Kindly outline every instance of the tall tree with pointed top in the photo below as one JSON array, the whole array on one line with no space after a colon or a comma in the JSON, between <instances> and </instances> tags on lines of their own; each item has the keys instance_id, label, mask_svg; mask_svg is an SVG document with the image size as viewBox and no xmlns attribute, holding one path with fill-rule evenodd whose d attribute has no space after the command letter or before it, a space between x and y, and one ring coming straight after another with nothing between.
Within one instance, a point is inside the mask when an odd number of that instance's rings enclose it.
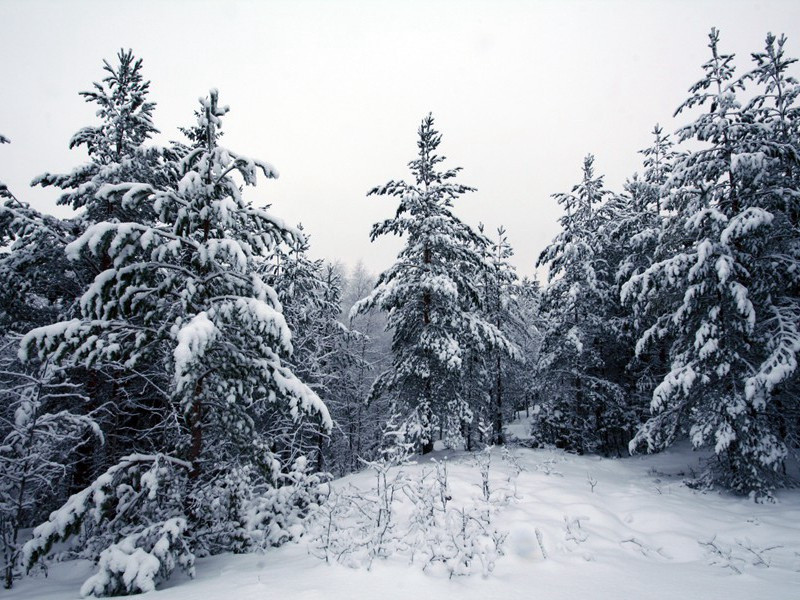
<instances>
[{"instance_id":1,"label":"tall tree with pointed top","mask_svg":"<svg viewBox=\"0 0 800 600\"><path fill-rule=\"evenodd\" d=\"M95 507L95 535L113 544L100 553L102 576L90 579L84 589L97 595L152 589L157 579L165 579L178 562L191 569L193 551L210 552L229 550L234 540L247 548L246 512L262 501L288 468L279 427L313 419L322 430L331 428L329 413L319 397L293 374L283 361L292 352L291 337L275 291L258 275L258 258L268 255L277 245L302 240L302 233L242 199L241 185L255 186L258 173L269 179L278 175L270 164L241 155L218 145L216 133L228 108L220 105L214 89L202 102L197 126L208 134L171 164L177 186L132 182L103 186L97 193L139 214L140 205L153 206L154 223L105 221L92 226L66 248L71 259L105 254L111 261L82 295L78 317L33 330L22 339L20 354L24 358L47 358L63 366L112 364L131 373L151 364L163 365L165 375L160 393L164 422L131 442L136 454L125 456L38 528L24 553L28 565L46 553L53 542L77 532L90 513L88 505L110 495L115 499ZM165 569L143 575L135 590L119 569L119 556L140 551L156 554L174 550L175 556L158 558ZM279 517L280 507L249 514L267 525ZM294 534L284 532L267 543L279 543ZM305 461L295 464L301 472Z\"/></svg>"},{"instance_id":2,"label":"tall tree with pointed top","mask_svg":"<svg viewBox=\"0 0 800 600\"><path fill-rule=\"evenodd\" d=\"M146 213L135 215L130 213L130 207L113 204L110 199L96 194L104 184L128 181L149 181L158 177L159 156L164 150L142 146L157 132L152 119L156 104L148 99L150 82L144 79L141 59L134 56L131 50L119 50L114 66L105 59L102 65L106 75L101 82L94 82L92 90L81 92L86 102L96 105L100 124L81 128L70 140L69 148L84 148L91 161L66 174L45 173L34 179L33 185L52 186L65 190L57 202L75 209L84 208L83 220L89 225L93 223L114 218L124 220L152 218L150 207L138 207Z\"/></svg>"},{"instance_id":3,"label":"tall tree with pointed top","mask_svg":"<svg viewBox=\"0 0 800 600\"><path fill-rule=\"evenodd\" d=\"M797 134L796 85L785 75L786 61L768 36L766 53L754 55L758 67L744 78L734 78L733 56L719 51L719 33L713 28L708 39L712 57L704 64L705 77L689 89L691 95L677 111L703 106L707 110L679 131L679 140L700 143L679 157L665 186L668 190L667 217L657 253L661 259L626 283L622 292L641 312L656 307L657 315L638 343L640 353L665 336L670 336L670 370L655 389L651 406L652 415L631 445L646 444L650 450L663 447L687 430L696 447L713 447L715 455L702 475L702 483L714 483L765 499L782 479L782 465L786 455L786 431L781 432L778 407L796 405L798 329L796 262L797 258L796 194ZM737 99L737 94L753 78L767 88L744 108Z\"/></svg>"},{"instance_id":4,"label":"tall tree with pointed top","mask_svg":"<svg viewBox=\"0 0 800 600\"><path fill-rule=\"evenodd\" d=\"M555 194L554 198L564 207L565 213L560 219L562 230L540 256L537 265L549 266L549 283L543 294L543 307L548 317L537 368L542 400L536 413L534 432L541 440L582 452L602 451L609 452L615 448L614 432L622 420L620 416L622 390L606 367L605 341L613 336L611 326L607 319L609 306L613 303L613 276L609 276L609 265L601 251L598 235L602 225L602 215L597 208L609 193L603 186L603 177L594 173L594 156L588 155L584 160L582 180L568 193Z\"/></svg>"},{"instance_id":5,"label":"tall tree with pointed top","mask_svg":"<svg viewBox=\"0 0 800 600\"><path fill-rule=\"evenodd\" d=\"M488 240L458 219L451 210L454 200L474 189L454 181L461 168L441 170L439 166L446 158L436 153L442 139L430 114L422 120L418 133L418 157L409 163L413 181L391 181L370 191L368 195L391 196L400 199L395 216L375 225L371 234L372 240L387 234L405 236L405 244L393 266L381 274L373 292L353 308L356 313L376 306L388 313L388 326L393 332L393 366L378 378L373 387L373 395L389 393L411 418L423 452L432 451L435 430L439 424L451 432L459 432L462 424L472 418L471 410L462 392L461 377L463 362L469 351L502 347L510 350L512 345L499 329L481 315L480 273L492 267L485 260L483 249L488 245Z\"/></svg>"}]
</instances>

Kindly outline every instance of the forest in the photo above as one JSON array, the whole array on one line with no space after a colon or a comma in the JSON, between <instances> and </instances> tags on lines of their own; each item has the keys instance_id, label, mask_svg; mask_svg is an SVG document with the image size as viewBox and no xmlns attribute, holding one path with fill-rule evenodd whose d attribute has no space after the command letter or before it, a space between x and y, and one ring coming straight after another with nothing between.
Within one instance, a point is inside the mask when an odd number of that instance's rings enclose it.
<instances>
[{"instance_id":1,"label":"forest","mask_svg":"<svg viewBox=\"0 0 800 600\"><path fill-rule=\"evenodd\" d=\"M778 490L796 486L800 430L800 86L785 36L767 34L763 47L747 55L729 53L713 28L700 77L675 112L675 126L654 125L651 145L641 150L641 168L618 190L607 189L590 153L575 169L575 186L553 195L562 209L559 232L537 259L546 280L520 276L510 262L514 250L508 232L459 219L459 199L472 191L468 175L443 155L448 143L429 113L407 137L408 176L364 190L390 215L363 233L373 240L396 235L403 243L394 263L381 273L309 255L314 232L281 219L265 201L277 167L225 146L226 96L212 88L170 133L181 140L158 146L146 62L127 48L102 63L97 81L79 95L96 110L96 122L78 130L67 143L90 157L67 173L44 172L30 183L52 191L53 203L74 209L74 217L58 218L31 208L23 191L0 184L0 535L6 589L57 559L84 558L97 565L80 594L110 596L152 591L181 570L193 577L198 559L223 553L254 553L299 540L315 522L319 559L362 564L413 548L432 548L428 561L447 565L450 575L492 570L505 538L491 523L492 505L502 504L488 482L492 447L515 470L514 446L620 461L688 443L704 457L698 470L683 478L689 489L747 497L750 503L774 504ZM456 534L447 515L447 465L438 461L425 483L392 478L396 469L444 449L472 455L484 502L472 512L461 508ZM331 494L330 481L367 469L375 473L376 499ZM409 535L396 533L392 503L403 491L415 506ZM342 534L341 519L359 522L358 534ZM524 416L524 439L509 428ZM567 521L567 531L579 540L581 525ZM0 135L0 154L14 140ZM426 531L448 532L433 542Z\"/></svg>"}]
</instances>

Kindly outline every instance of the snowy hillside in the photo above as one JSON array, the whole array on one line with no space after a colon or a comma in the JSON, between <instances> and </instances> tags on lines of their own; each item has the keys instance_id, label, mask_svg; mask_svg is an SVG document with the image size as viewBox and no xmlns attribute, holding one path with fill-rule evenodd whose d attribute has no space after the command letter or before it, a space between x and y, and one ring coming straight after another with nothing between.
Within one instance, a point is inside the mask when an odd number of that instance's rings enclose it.
<instances>
[{"instance_id":1,"label":"snowy hillside","mask_svg":"<svg viewBox=\"0 0 800 600\"><path fill-rule=\"evenodd\" d=\"M644 599L796 599L800 583L800 490L779 492L777 505L761 505L725 494L696 492L682 484L682 476L698 468L698 455L684 448L655 456L614 459L570 455L559 451L518 449L513 452L523 470L514 478L514 468L497 448L491 455L490 480L491 489L517 493L507 502L499 502L493 525L507 536L492 573L485 579L478 573L450 578L441 565L424 569L418 560L412 566L405 555L375 560L371 569L351 568L313 556L317 543L309 539L258 555L223 555L198 561L198 579L188 581L180 574L153 596L161 600L322 599L382 598L538 599L620 598L631 592ZM47 578L24 579L3 597L15 600L77 598L81 582L91 573L91 565L85 562L53 564ZM451 506L469 505L481 496L480 474L470 454L435 451L436 461L447 460ZM333 483L339 491L351 485L366 491L373 485L374 474L366 470ZM411 479L433 471L428 457L404 469ZM397 520L401 525L410 515L410 502L404 497L398 500Z\"/></svg>"}]
</instances>

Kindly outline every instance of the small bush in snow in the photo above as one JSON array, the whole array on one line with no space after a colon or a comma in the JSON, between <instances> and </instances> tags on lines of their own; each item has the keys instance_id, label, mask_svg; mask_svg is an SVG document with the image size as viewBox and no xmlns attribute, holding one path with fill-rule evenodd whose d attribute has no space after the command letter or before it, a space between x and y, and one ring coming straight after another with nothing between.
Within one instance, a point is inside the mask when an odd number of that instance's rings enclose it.
<instances>
[{"instance_id":1,"label":"small bush in snow","mask_svg":"<svg viewBox=\"0 0 800 600\"><path fill-rule=\"evenodd\" d=\"M184 535L186 530L186 520L182 518L173 518L149 527L137 533L127 536L101 552L99 562L99 571L85 582L81 588L81 596L112 596L154 591L157 584L169 578L178 565L192 576L194 575L194 554L190 551Z\"/></svg>"},{"instance_id":2,"label":"small bush in snow","mask_svg":"<svg viewBox=\"0 0 800 600\"><path fill-rule=\"evenodd\" d=\"M295 541L305 533L305 519L310 513L319 509L319 505L323 498L322 486L324 475L312 472L306 458L302 456L296 459L287 473L279 475L279 485L264 485L253 488L252 497L247 509L245 525L252 545L262 548L278 546L290 541Z\"/></svg>"},{"instance_id":3,"label":"small bush in snow","mask_svg":"<svg viewBox=\"0 0 800 600\"><path fill-rule=\"evenodd\" d=\"M349 566L370 568L376 558L388 558L392 556L406 556L411 563L421 564L424 570L435 565L442 565L450 577L478 572L486 576L493 570L497 559L503 554L503 547L507 534L498 530L492 523L498 506L505 504L511 496L503 487L494 491L490 488L488 451L483 451L477 459L481 465L481 495L457 506L448 482L448 466L446 461L434 461L434 470L424 469L417 477L409 477L403 468L408 457L402 452L368 464L376 474L374 488L363 492L353 487L332 491L318 514L314 553L329 562L334 560ZM397 511L403 497L410 502L411 511Z\"/></svg>"}]
</instances>

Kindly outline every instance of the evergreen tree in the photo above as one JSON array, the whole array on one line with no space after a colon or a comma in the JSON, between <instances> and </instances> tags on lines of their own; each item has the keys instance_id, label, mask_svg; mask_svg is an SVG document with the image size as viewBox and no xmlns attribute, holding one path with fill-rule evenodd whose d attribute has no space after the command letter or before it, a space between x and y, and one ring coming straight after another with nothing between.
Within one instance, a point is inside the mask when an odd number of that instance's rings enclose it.
<instances>
[{"instance_id":1,"label":"evergreen tree","mask_svg":"<svg viewBox=\"0 0 800 600\"><path fill-rule=\"evenodd\" d=\"M762 88L743 109L744 141L748 151L736 157L737 166L750 186L744 194L742 228L762 211L764 220L771 219L755 244L757 255L748 263L758 316L753 332L761 350L745 383L745 396L758 411L766 414L770 429L787 448L796 452L800 445L800 384L797 367L800 343L800 277L797 266L800 259L800 119L800 108L797 104L800 88L797 79L788 74L788 68L798 60L784 56L785 36L777 37L770 33L766 37L764 51L751 55L756 66L742 77L742 83L754 82Z\"/></svg>"},{"instance_id":2,"label":"evergreen tree","mask_svg":"<svg viewBox=\"0 0 800 600\"><path fill-rule=\"evenodd\" d=\"M442 138L434 126L433 116L428 115L419 126L418 157L408 164L414 177L413 182L393 181L373 189L368 194L395 196L400 200L395 216L375 225L371 234L372 239L387 234L406 236L405 245L393 266L381 274L373 292L353 308L356 313L376 306L388 313L388 325L393 331L393 365L374 382L373 395L392 393L399 406L411 412L415 432L424 452L432 451L434 432L439 425L450 433L460 432L463 423L473 418L461 384L461 375L468 352L505 348L511 351L512 345L497 327L485 320L480 311L482 302L479 284L481 273L492 267L486 263L483 251L489 241L459 220L451 211L453 201L473 188L454 182L460 168L440 171L438 166L446 158L435 153Z\"/></svg>"},{"instance_id":3,"label":"evergreen tree","mask_svg":"<svg viewBox=\"0 0 800 600\"><path fill-rule=\"evenodd\" d=\"M52 186L65 190L57 203L84 210L82 218L87 225L107 220L136 221L150 220L154 217L151 207L144 205L135 207L140 213L132 213L132 205L114 204L111 198L97 193L104 184L137 181L157 183L159 159L164 149L142 146L158 131L151 120L156 104L148 100L150 82L145 80L142 73L142 60L135 57L131 50L120 50L117 55L117 65L112 65L104 59L104 70L107 74L102 83L94 82L93 90L81 92L86 102L96 104L100 125L83 127L71 139L69 148L83 147L88 154L91 161L67 174L43 174L34 179L33 185ZM99 267L104 270L109 265L103 264Z\"/></svg>"},{"instance_id":4,"label":"evergreen tree","mask_svg":"<svg viewBox=\"0 0 800 600\"><path fill-rule=\"evenodd\" d=\"M134 373L143 365L164 364L168 376L159 395L163 424L133 443L143 451L124 457L37 528L24 553L28 565L45 554L53 543L78 531L91 513L95 515L94 536L114 543L101 552L102 577L86 583L91 593L114 594L121 590L120 555L135 557L140 551L156 556L164 570L142 574L144 592L179 564L192 570L192 551L213 552L228 549L251 528L271 527L281 512L276 508L265 511L256 525L244 515L266 492L257 492L265 484L278 485L290 465L280 460L283 455L273 424L313 418L323 429L331 426L324 403L282 363L291 352L291 339L276 293L257 273L257 260L282 243L294 244L303 234L243 200L236 174L245 185L255 185L258 172L270 179L278 174L269 164L240 155L217 145L215 133L228 109L219 105L215 89L202 101L198 125L208 131L203 141L170 165L178 185L159 187L142 181L103 186L98 192L102 198L130 208L137 215L143 205L154 207L156 222L104 222L93 225L66 248L69 256L77 261L85 254L109 256L110 267L98 275L80 299L80 316L29 332L22 340L21 356L46 358L64 366L112 363ZM279 531L268 537L275 544L286 538ZM115 499L88 510L106 495ZM301 499L287 494L287 502Z\"/></svg>"},{"instance_id":5,"label":"evergreen tree","mask_svg":"<svg viewBox=\"0 0 800 600\"><path fill-rule=\"evenodd\" d=\"M679 131L679 140L701 142L701 148L684 152L677 160L668 182L667 217L657 255L663 258L630 280L623 289L624 295L633 299L640 311L657 308L657 316L638 342L639 353L661 338L670 336L670 370L654 391L651 407L652 416L630 445L632 449L644 441L651 450L666 446L687 428L695 447L712 446L715 453L700 481L719 484L764 499L779 480L787 446L776 428L772 398L791 391L797 349L796 308L791 299L797 287L776 269L778 256L792 263L797 259L769 251L777 234L784 240L797 237L790 224L782 236L779 232L792 192L783 191L788 182L786 166L796 160L796 142L773 140L768 127L763 129L764 109L786 116L792 100L777 109L770 91L743 110L736 97L746 80L734 78L733 55L719 53L719 33L712 28L710 39L711 59L704 65L705 77L689 89L691 95L675 114L700 105L708 110Z\"/></svg>"},{"instance_id":6,"label":"evergreen tree","mask_svg":"<svg viewBox=\"0 0 800 600\"><path fill-rule=\"evenodd\" d=\"M597 235L598 252L608 266L602 271L609 294L606 300L604 316L609 334L604 337L604 374L622 389L616 425L608 431L608 436L615 439L611 442L618 452L625 448L636 431L644 421L649 399L656 384L666 373L666 339L647 352L636 356L636 342L646 327L649 313L640 314L620 301L623 284L633 275L643 272L653 263L658 247L662 224L662 188L671 172L674 154L670 137L657 124L652 131L653 145L641 151L644 156L644 172L641 178L636 174L625 182L623 194L611 193L598 214L600 223Z\"/></svg>"},{"instance_id":7,"label":"evergreen tree","mask_svg":"<svg viewBox=\"0 0 800 600\"><path fill-rule=\"evenodd\" d=\"M492 443L500 445L505 443L503 428L513 406L509 401L508 379L513 371L522 367L522 356L518 349L522 347L529 333L522 315L518 297L518 279L515 269L509 262L513 252L504 228L500 227L497 231L497 238L488 248L487 263L492 267L484 273L484 312L487 320L514 342L515 351L510 353L506 347L494 348L489 357L490 366L488 370L491 374L489 385L491 399L486 421L492 423ZM483 225L478 228L483 234Z\"/></svg>"},{"instance_id":8,"label":"evergreen tree","mask_svg":"<svg viewBox=\"0 0 800 600\"><path fill-rule=\"evenodd\" d=\"M64 221L37 214L27 206L5 204L15 229L15 250L7 265L26 294L11 299L20 314L29 306L36 307L34 327L79 316L82 312L78 299L95 277L112 266L112 257L107 253L82 253L79 260L67 261L66 246L93 225L103 221L153 223L156 215L151 204L124 203L98 193L104 186L132 181L161 186L176 185L175 171L168 168L168 163L177 159L176 151L144 145L156 131L152 121L155 104L148 100L150 82L144 80L141 61L130 51L119 50L115 64L104 61L105 78L89 91L81 93L85 101L95 106L99 123L79 130L70 140L70 148L84 148L90 161L65 174L46 173L34 179L33 184L63 190L57 202L79 211L74 218ZM161 426L160 402L153 400L164 386L165 372L159 360L131 372L114 363L83 364L72 369L71 379L84 385L87 412L103 407L101 425L106 434L102 447L93 438L80 447L80 454L69 474L68 492L77 492L127 452L129 439L137 437L137 432ZM2 294L10 296L16 293L3 290ZM26 303L34 293L34 302Z\"/></svg>"},{"instance_id":9,"label":"evergreen tree","mask_svg":"<svg viewBox=\"0 0 800 600\"><path fill-rule=\"evenodd\" d=\"M548 317L537 368L542 399L535 412L534 433L540 440L582 452L609 451L615 447L616 430L624 419L623 392L606 365L606 342L616 335L608 318L609 306L613 304L613 290L608 263L602 254L598 238L603 219L597 207L608 194L603 185L603 177L594 174L594 157L589 155L584 160L582 181L574 186L571 193L553 195L566 212L560 219L562 231L540 255L537 266L549 266L549 284L543 295L543 307Z\"/></svg>"}]
</instances>

